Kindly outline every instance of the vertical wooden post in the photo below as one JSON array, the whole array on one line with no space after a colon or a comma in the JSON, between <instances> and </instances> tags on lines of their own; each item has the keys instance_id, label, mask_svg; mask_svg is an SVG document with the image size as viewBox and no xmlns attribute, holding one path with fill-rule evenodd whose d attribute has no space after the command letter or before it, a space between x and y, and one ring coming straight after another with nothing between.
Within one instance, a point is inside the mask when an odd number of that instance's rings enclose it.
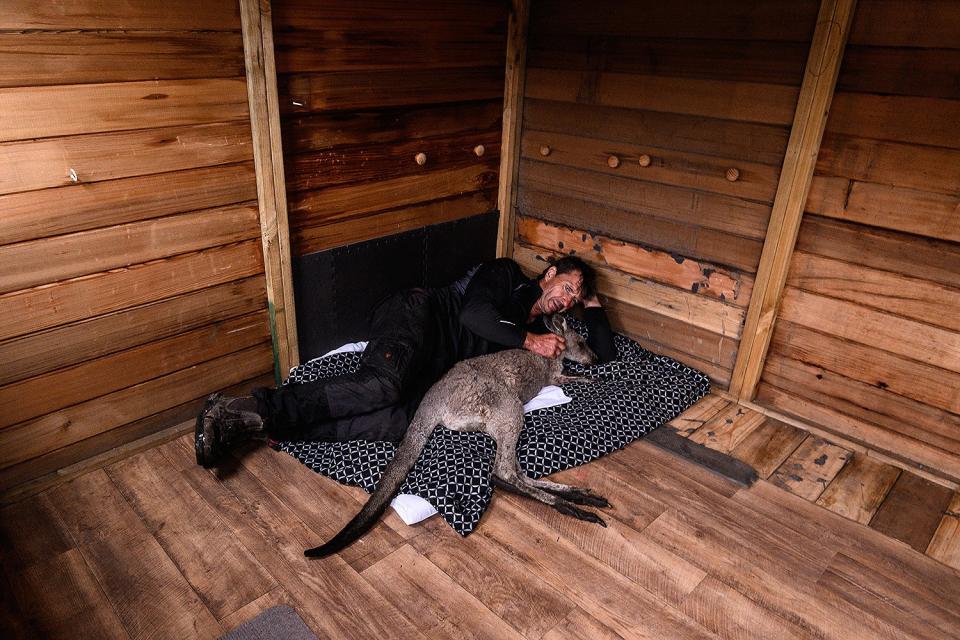
<instances>
[{"instance_id":1,"label":"vertical wooden post","mask_svg":"<svg viewBox=\"0 0 960 640\"><path fill-rule=\"evenodd\" d=\"M835 88L841 62L854 11L856 0L822 0L784 161L758 269L757 276L731 381L730 393L743 400L752 400L758 384L775 322L828 114Z\"/></svg>"},{"instance_id":2,"label":"vertical wooden post","mask_svg":"<svg viewBox=\"0 0 960 640\"><path fill-rule=\"evenodd\" d=\"M289 234L273 43L270 0L240 0L248 96L256 175L267 294L275 363L275 376L278 380L299 363L298 345L291 265Z\"/></svg>"},{"instance_id":3,"label":"vertical wooden post","mask_svg":"<svg viewBox=\"0 0 960 640\"><path fill-rule=\"evenodd\" d=\"M519 162L526 55L530 0L513 0L509 20L507 41L501 153L499 176L498 205L500 213L497 247L497 257L512 257L515 226L516 187Z\"/></svg>"}]
</instances>

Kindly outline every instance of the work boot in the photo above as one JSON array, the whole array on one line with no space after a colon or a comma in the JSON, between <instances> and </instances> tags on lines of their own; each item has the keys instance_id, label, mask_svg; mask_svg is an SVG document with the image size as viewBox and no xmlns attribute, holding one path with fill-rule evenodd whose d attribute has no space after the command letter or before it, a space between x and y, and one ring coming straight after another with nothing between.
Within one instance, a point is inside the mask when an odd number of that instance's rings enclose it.
<instances>
[{"instance_id":1,"label":"work boot","mask_svg":"<svg viewBox=\"0 0 960 640\"><path fill-rule=\"evenodd\" d=\"M252 439L267 438L265 421L257 412L257 400L252 397L226 397L219 393L215 393L208 398L196 421L195 430L195 451L197 463L206 468L212 468L232 448L238 444Z\"/></svg>"}]
</instances>

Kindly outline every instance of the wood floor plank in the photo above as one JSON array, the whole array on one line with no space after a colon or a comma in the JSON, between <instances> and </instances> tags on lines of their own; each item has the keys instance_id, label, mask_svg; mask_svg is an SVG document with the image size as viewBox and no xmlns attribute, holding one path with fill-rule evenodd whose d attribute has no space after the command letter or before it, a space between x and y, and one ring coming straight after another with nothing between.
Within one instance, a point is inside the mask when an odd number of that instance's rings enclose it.
<instances>
[{"instance_id":1,"label":"wood floor plank","mask_svg":"<svg viewBox=\"0 0 960 640\"><path fill-rule=\"evenodd\" d=\"M870 527L890 537L902 541L923 554L951 501L951 490L908 472L902 472L870 522Z\"/></svg>"},{"instance_id":2,"label":"wood floor plank","mask_svg":"<svg viewBox=\"0 0 960 640\"><path fill-rule=\"evenodd\" d=\"M716 492L690 479L698 473L706 473L699 466L679 458L668 467L660 460L671 456L642 441L608 457L609 462L622 470L622 477L629 478L630 489L644 498L650 497L664 501L677 513L696 520L710 521L711 525L733 539L742 541L738 544L763 554L778 566L788 567L798 575L814 578L825 568L830 549L811 544L789 527L774 523L737 503L728 499L730 496ZM739 486L716 475L720 481L731 486ZM632 459L625 458L626 454L633 455Z\"/></svg>"},{"instance_id":3,"label":"wood floor plank","mask_svg":"<svg viewBox=\"0 0 960 640\"><path fill-rule=\"evenodd\" d=\"M709 577L700 584L686 600L682 608L687 615L721 637L730 639L777 638L802 638L806 635L785 621L770 613L736 590L713 577Z\"/></svg>"},{"instance_id":4,"label":"wood floor plank","mask_svg":"<svg viewBox=\"0 0 960 640\"><path fill-rule=\"evenodd\" d=\"M668 425L674 427L680 436L687 437L702 426L719 412L728 406L730 402L714 394L710 394L678 416L669 422Z\"/></svg>"},{"instance_id":5,"label":"wood floor plank","mask_svg":"<svg viewBox=\"0 0 960 640\"><path fill-rule=\"evenodd\" d=\"M831 606L840 610L849 616L851 631L861 635L871 634L889 640L900 640L904 638L920 638L924 640L940 640L943 635L938 629L907 614L888 601L865 589L856 583L828 568L817 584L816 596Z\"/></svg>"},{"instance_id":6,"label":"wood floor plank","mask_svg":"<svg viewBox=\"0 0 960 640\"><path fill-rule=\"evenodd\" d=\"M730 406L719 412L699 429L689 436L690 440L723 453L729 453L767 419L764 415L733 403Z\"/></svg>"},{"instance_id":7,"label":"wood floor plank","mask_svg":"<svg viewBox=\"0 0 960 640\"><path fill-rule=\"evenodd\" d=\"M573 609L567 617L557 625L541 636L542 640L622 640L623 637L601 623L578 607Z\"/></svg>"},{"instance_id":8,"label":"wood floor plank","mask_svg":"<svg viewBox=\"0 0 960 640\"><path fill-rule=\"evenodd\" d=\"M190 584L218 620L260 597L277 586L275 581L227 529L216 513L171 466L156 448L107 467L107 474Z\"/></svg>"},{"instance_id":9,"label":"wood floor plank","mask_svg":"<svg viewBox=\"0 0 960 640\"><path fill-rule=\"evenodd\" d=\"M541 503L515 496L501 496L525 511L588 555L600 561L649 591L678 606L691 591L706 577L706 573L686 560L650 540L639 532L607 516L607 527L602 527L566 516ZM598 510L602 515L606 515L605 510Z\"/></svg>"},{"instance_id":10,"label":"wood floor plank","mask_svg":"<svg viewBox=\"0 0 960 640\"><path fill-rule=\"evenodd\" d=\"M311 529L235 457L215 474L196 466L194 459L192 440L189 436L166 445L164 452L190 483L216 510L245 546L289 591L309 618L308 625L320 636L343 638L362 638L398 636L421 638L419 631L338 555L317 561L303 557L303 550L316 544L319 533Z\"/></svg>"},{"instance_id":11,"label":"wood floor plank","mask_svg":"<svg viewBox=\"0 0 960 640\"><path fill-rule=\"evenodd\" d=\"M802 561L789 560L777 553L770 553L766 545L751 538L748 531L735 534L711 521L709 513L694 516L668 510L644 532L653 540L700 567L709 574L708 580L720 581L780 620L789 623L793 633L808 637L844 639L848 637L847 619L839 611L812 596L814 586L831 554L823 551L824 562L813 571L807 571ZM699 618L685 608L686 613L722 637L726 637L718 625ZM718 616L726 611L718 608Z\"/></svg>"},{"instance_id":12,"label":"wood floor plank","mask_svg":"<svg viewBox=\"0 0 960 640\"><path fill-rule=\"evenodd\" d=\"M455 581L408 545L403 545L391 554L364 570L361 575L399 610L406 612L409 619L426 636L432 637L481 638L523 638L518 632L488 609Z\"/></svg>"},{"instance_id":13,"label":"wood floor plank","mask_svg":"<svg viewBox=\"0 0 960 640\"><path fill-rule=\"evenodd\" d=\"M927 549L926 554L960 571L960 492L955 492L949 505Z\"/></svg>"},{"instance_id":14,"label":"wood floor plank","mask_svg":"<svg viewBox=\"0 0 960 640\"><path fill-rule=\"evenodd\" d=\"M763 423L749 434L731 451L731 455L754 468L762 479L768 478L799 446L807 436L807 433L787 424L768 417Z\"/></svg>"},{"instance_id":15,"label":"wood floor plank","mask_svg":"<svg viewBox=\"0 0 960 640\"><path fill-rule=\"evenodd\" d=\"M50 492L50 498L130 636L140 638L199 637L216 639L221 633L220 626L154 538L150 534L102 469L85 475Z\"/></svg>"},{"instance_id":16,"label":"wood floor plank","mask_svg":"<svg viewBox=\"0 0 960 640\"><path fill-rule=\"evenodd\" d=\"M11 640L31 640L39 636L40 632L29 623L17 604L13 589L7 575L0 571L0 628L5 632L5 637Z\"/></svg>"},{"instance_id":17,"label":"wood floor plank","mask_svg":"<svg viewBox=\"0 0 960 640\"><path fill-rule=\"evenodd\" d=\"M747 506L759 516L772 523L779 523L796 533L799 543L842 553L866 565L905 592L922 594L954 607L960 602L960 572L920 553L903 544L872 529L828 511L817 505L765 481L759 481L748 490L741 491L733 498L734 502Z\"/></svg>"},{"instance_id":18,"label":"wood floor plank","mask_svg":"<svg viewBox=\"0 0 960 640\"><path fill-rule=\"evenodd\" d=\"M531 568L509 554L504 554L499 546L483 536L473 535L463 538L439 518L417 526L427 529L425 534L408 539L408 544L453 578L466 590L526 638L539 638L559 624L574 605L563 593L540 578Z\"/></svg>"},{"instance_id":19,"label":"wood floor plank","mask_svg":"<svg viewBox=\"0 0 960 640\"><path fill-rule=\"evenodd\" d=\"M4 566L8 571L19 572L36 563L74 548L73 544L46 496L41 495L23 500L0 509L0 548Z\"/></svg>"},{"instance_id":20,"label":"wood floor plank","mask_svg":"<svg viewBox=\"0 0 960 640\"><path fill-rule=\"evenodd\" d=\"M545 528L523 510L506 500L493 500L481 525L474 535L481 535L498 545L500 549L526 565L544 581L563 592L601 622L622 635L642 626L649 612L666 604L659 601L651 594L606 565L583 553L567 541Z\"/></svg>"},{"instance_id":21,"label":"wood floor plank","mask_svg":"<svg viewBox=\"0 0 960 640\"><path fill-rule=\"evenodd\" d=\"M852 454L851 452L820 438L810 435L784 462L770 477L774 484L809 500L816 500L848 461Z\"/></svg>"},{"instance_id":22,"label":"wood floor plank","mask_svg":"<svg viewBox=\"0 0 960 640\"><path fill-rule=\"evenodd\" d=\"M901 613L899 619L901 626L909 630L911 619L919 620L924 625L933 626L948 637L960 628L960 602L945 600L935 584L927 585L922 592L904 588L884 575L840 552L834 558L830 566L831 572L858 586L888 604L899 609Z\"/></svg>"},{"instance_id":23,"label":"wood floor plank","mask_svg":"<svg viewBox=\"0 0 960 640\"><path fill-rule=\"evenodd\" d=\"M63 553L49 557L46 561L35 564L19 575L15 586L21 606L39 637L52 639L97 638L118 638L125 639L129 637L96 579L87 566L80 551L76 549L71 549Z\"/></svg>"},{"instance_id":24,"label":"wood floor plank","mask_svg":"<svg viewBox=\"0 0 960 640\"><path fill-rule=\"evenodd\" d=\"M319 534L316 544L333 537L360 508L358 502L344 491L345 487L313 471L286 453L276 452L263 446L243 453L243 465L266 486L270 486L278 497L303 520L306 525ZM338 555L359 571L392 553L403 544L403 538L383 524L379 524Z\"/></svg>"},{"instance_id":25,"label":"wood floor plank","mask_svg":"<svg viewBox=\"0 0 960 640\"><path fill-rule=\"evenodd\" d=\"M868 524L900 474L900 469L873 459L864 454L854 452L852 457L817 500L816 503L836 513L862 524Z\"/></svg>"},{"instance_id":26,"label":"wood floor plank","mask_svg":"<svg viewBox=\"0 0 960 640\"><path fill-rule=\"evenodd\" d=\"M305 529L301 523L298 527L295 521L283 531L270 520L270 510L261 515L261 508L249 509L212 473L196 465L190 457L192 453L192 438L187 436L159 447L164 456L204 500L214 508L225 523L241 542L285 589L295 602L293 606L314 631L332 629L339 634L334 622L327 621L323 610L324 606L320 596L310 587L308 578L301 574L302 565L293 566L287 560L275 541L282 535L290 536L295 526L298 531Z\"/></svg>"}]
</instances>

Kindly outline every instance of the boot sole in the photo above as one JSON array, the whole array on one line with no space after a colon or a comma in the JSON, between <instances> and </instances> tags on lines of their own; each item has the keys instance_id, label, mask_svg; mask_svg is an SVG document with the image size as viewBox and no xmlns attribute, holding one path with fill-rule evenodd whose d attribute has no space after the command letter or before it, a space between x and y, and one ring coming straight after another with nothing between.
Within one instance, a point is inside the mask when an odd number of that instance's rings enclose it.
<instances>
[{"instance_id":1,"label":"boot sole","mask_svg":"<svg viewBox=\"0 0 960 640\"><path fill-rule=\"evenodd\" d=\"M220 394L211 394L207 399L201 411L198 415L195 424L195 454L197 464L205 468L210 468L214 465L212 460L207 460L204 453L203 442L203 420L211 406L216 402Z\"/></svg>"}]
</instances>

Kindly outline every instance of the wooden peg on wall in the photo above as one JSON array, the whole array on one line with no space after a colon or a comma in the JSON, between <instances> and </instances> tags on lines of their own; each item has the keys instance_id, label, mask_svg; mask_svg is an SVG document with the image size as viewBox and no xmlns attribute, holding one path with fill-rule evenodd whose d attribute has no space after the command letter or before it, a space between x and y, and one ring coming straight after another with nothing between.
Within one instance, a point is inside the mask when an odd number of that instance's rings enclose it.
<instances>
[{"instance_id":1,"label":"wooden peg on wall","mask_svg":"<svg viewBox=\"0 0 960 640\"><path fill-rule=\"evenodd\" d=\"M473 150L474 154L478 157L482 157L485 153L485 149L484 145L480 144L479 144L475 146Z\"/></svg>"},{"instance_id":2,"label":"wooden peg on wall","mask_svg":"<svg viewBox=\"0 0 960 640\"><path fill-rule=\"evenodd\" d=\"M417 164L422 166L426 164L427 158L426 154L422 152L415 154L415 160Z\"/></svg>"},{"instance_id":3,"label":"wooden peg on wall","mask_svg":"<svg viewBox=\"0 0 960 640\"><path fill-rule=\"evenodd\" d=\"M737 181L740 177L740 173L738 169L734 168L729 168L726 172L725 176L728 181L733 182Z\"/></svg>"},{"instance_id":4,"label":"wooden peg on wall","mask_svg":"<svg viewBox=\"0 0 960 640\"><path fill-rule=\"evenodd\" d=\"M612 168L617 168L620 164L619 158L615 155L610 155L607 160L608 166Z\"/></svg>"},{"instance_id":5,"label":"wooden peg on wall","mask_svg":"<svg viewBox=\"0 0 960 640\"><path fill-rule=\"evenodd\" d=\"M539 151L541 156L545 157L550 155L551 151L552 151L550 147L547 145L542 145Z\"/></svg>"},{"instance_id":6,"label":"wooden peg on wall","mask_svg":"<svg viewBox=\"0 0 960 640\"><path fill-rule=\"evenodd\" d=\"M651 164L651 160L650 156L646 154L641 154L638 159L639 165L642 167L646 167Z\"/></svg>"}]
</instances>

